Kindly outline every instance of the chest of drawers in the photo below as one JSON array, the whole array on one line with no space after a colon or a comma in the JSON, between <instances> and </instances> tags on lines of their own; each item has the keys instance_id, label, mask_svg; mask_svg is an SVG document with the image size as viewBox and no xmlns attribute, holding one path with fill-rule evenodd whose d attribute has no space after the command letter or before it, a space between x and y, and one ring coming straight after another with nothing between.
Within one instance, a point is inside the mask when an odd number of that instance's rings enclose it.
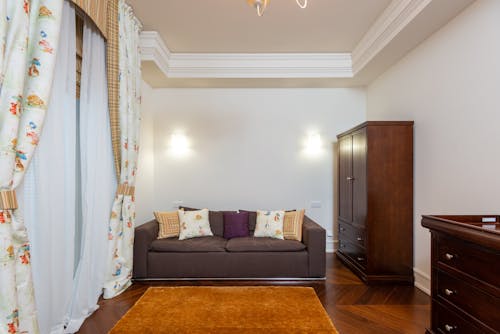
<instances>
[{"instance_id":1,"label":"chest of drawers","mask_svg":"<svg viewBox=\"0 0 500 334\"><path fill-rule=\"evenodd\" d=\"M500 333L500 217L495 215L489 216L423 216L422 225L430 229L432 237L431 262L432 269L431 276L432 309L431 328L426 331L431 334L438 333L468 334L477 333L491 334Z\"/></svg>"}]
</instances>

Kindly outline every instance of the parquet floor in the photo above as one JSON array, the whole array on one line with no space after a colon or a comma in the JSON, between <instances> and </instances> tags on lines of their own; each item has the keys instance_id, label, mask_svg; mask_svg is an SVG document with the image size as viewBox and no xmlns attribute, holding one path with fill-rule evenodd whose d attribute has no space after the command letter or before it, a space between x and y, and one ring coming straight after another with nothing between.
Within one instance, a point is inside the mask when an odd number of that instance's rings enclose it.
<instances>
[{"instance_id":1,"label":"parquet floor","mask_svg":"<svg viewBox=\"0 0 500 334\"><path fill-rule=\"evenodd\" d=\"M381 334L414 333L423 334L430 321L430 296L411 286L366 286L353 274L332 254L327 254L327 280L320 282L239 281L193 281L171 282L136 282L127 291L111 300L99 300L100 309L87 319L78 333L83 334L96 334L107 333L114 325L150 286L158 286L207 285L211 286L266 285L289 285L310 286L314 288L318 296L338 330L342 334Z\"/></svg>"}]
</instances>

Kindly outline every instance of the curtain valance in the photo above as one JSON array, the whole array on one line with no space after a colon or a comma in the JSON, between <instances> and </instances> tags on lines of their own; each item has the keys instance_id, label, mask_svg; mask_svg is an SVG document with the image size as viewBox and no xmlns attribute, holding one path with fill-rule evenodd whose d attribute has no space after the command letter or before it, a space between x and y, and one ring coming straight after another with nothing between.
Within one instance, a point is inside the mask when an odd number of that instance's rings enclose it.
<instances>
[{"instance_id":1,"label":"curtain valance","mask_svg":"<svg viewBox=\"0 0 500 334\"><path fill-rule=\"evenodd\" d=\"M72 0L72 2L85 12L93 21L96 25L104 37L107 38L107 1L99 0Z\"/></svg>"}]
</instances>

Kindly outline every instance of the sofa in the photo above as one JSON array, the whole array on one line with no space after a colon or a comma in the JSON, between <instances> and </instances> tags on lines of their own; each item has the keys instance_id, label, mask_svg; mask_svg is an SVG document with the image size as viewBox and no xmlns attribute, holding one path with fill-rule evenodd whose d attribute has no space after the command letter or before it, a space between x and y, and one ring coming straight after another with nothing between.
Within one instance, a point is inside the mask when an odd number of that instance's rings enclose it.
<instances>
[{"instance_id":1,"label":"sofa","mask_svg":"<svg viewBox=\"0 0 500 334\"><path fill-rule=\"evenodd\" d=\"M326 230L305 215L302 230L302 242L293 240L284 240L262 237L253 237L253 233L256 223L256 212L249 212L249 223L250 237L233 238L228 240L223 238L224 223L222 211L210 211L209 215L210 227L214 236L201 237L184 240L173 238L157 239L159 227L158 221L153 220L135 228L133 275L134 280L189 279L325 279L326 256L325 254Z\"/></svg>"}]
</instances>

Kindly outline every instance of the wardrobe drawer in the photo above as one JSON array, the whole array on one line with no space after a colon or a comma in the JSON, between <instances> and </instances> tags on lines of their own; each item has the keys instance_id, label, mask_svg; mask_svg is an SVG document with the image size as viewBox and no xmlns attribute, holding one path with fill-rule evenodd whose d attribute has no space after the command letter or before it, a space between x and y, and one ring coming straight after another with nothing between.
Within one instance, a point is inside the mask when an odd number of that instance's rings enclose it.
<instances>
[{"instance_id":1,"label":"wardrobe drawer","mask_svg":"<svg viewBox=\"0 0 500 334\"><path fill-rule=\"evenodd\" d=\"M340 239L339 244L339 251L340 251L345 255L351 258L353 262L354 262L363 267L366 267L366 251L362 248L353 243L348 240L344 239Z\"/></svg>"},{"instance_id":2,"label":"wardrobe drawer","mask_svg":"<svg viewBox=\"0 0 500 334\"><path fill-rule=\"evenodd\" d=\"M447 334L471 334L480 333L484 334L489 333L495 333L481 325L476 323L470 322L463 317L456 313L450 309L444 306L440 302L433 301L432 308L432 312L433 316L432 325L434 332L438 333Z\"/></svg>"},{"instance_id":3,"label":"wardrobe drawer","mask_svg":"<svg viewBox=\"0 0 500 334\"><path fill-rule=\"evenodd\" d=\"M339 234L340 238L348 240L354 244L361 247L365 247L365 229L363 228L358 228L350 224L346 223L339 222Z\"/></svg>"},{"instance_id":4,"label":"wardrobe drawer","mask_svg":"<svg viewBox=\"0 0 500 334\"><path fill-rule=\"evenodd\" d=\"M482 290L452 276L442 271L437 271L437 294L440 298L453 304L467 313L482 320L481 321L485 324L491 327L500 326L500 298L491 295Z\"/></svg>"},{"instance_id":5,"label":"wardrobe drawer","mask_svg":"<svg viewBox=\"0 0 500 334\"><path fill-rule=\"evenodd\" d=\"M464 273L468 274L481 281L486 282L494 286L500 286L500 266L495 264L500 263L500 254L482 247L473 245L469 243L459 241L453 238L439 237L437 255L438 267L447 270L446 265Z\"/></svg>"}]
</instances>

